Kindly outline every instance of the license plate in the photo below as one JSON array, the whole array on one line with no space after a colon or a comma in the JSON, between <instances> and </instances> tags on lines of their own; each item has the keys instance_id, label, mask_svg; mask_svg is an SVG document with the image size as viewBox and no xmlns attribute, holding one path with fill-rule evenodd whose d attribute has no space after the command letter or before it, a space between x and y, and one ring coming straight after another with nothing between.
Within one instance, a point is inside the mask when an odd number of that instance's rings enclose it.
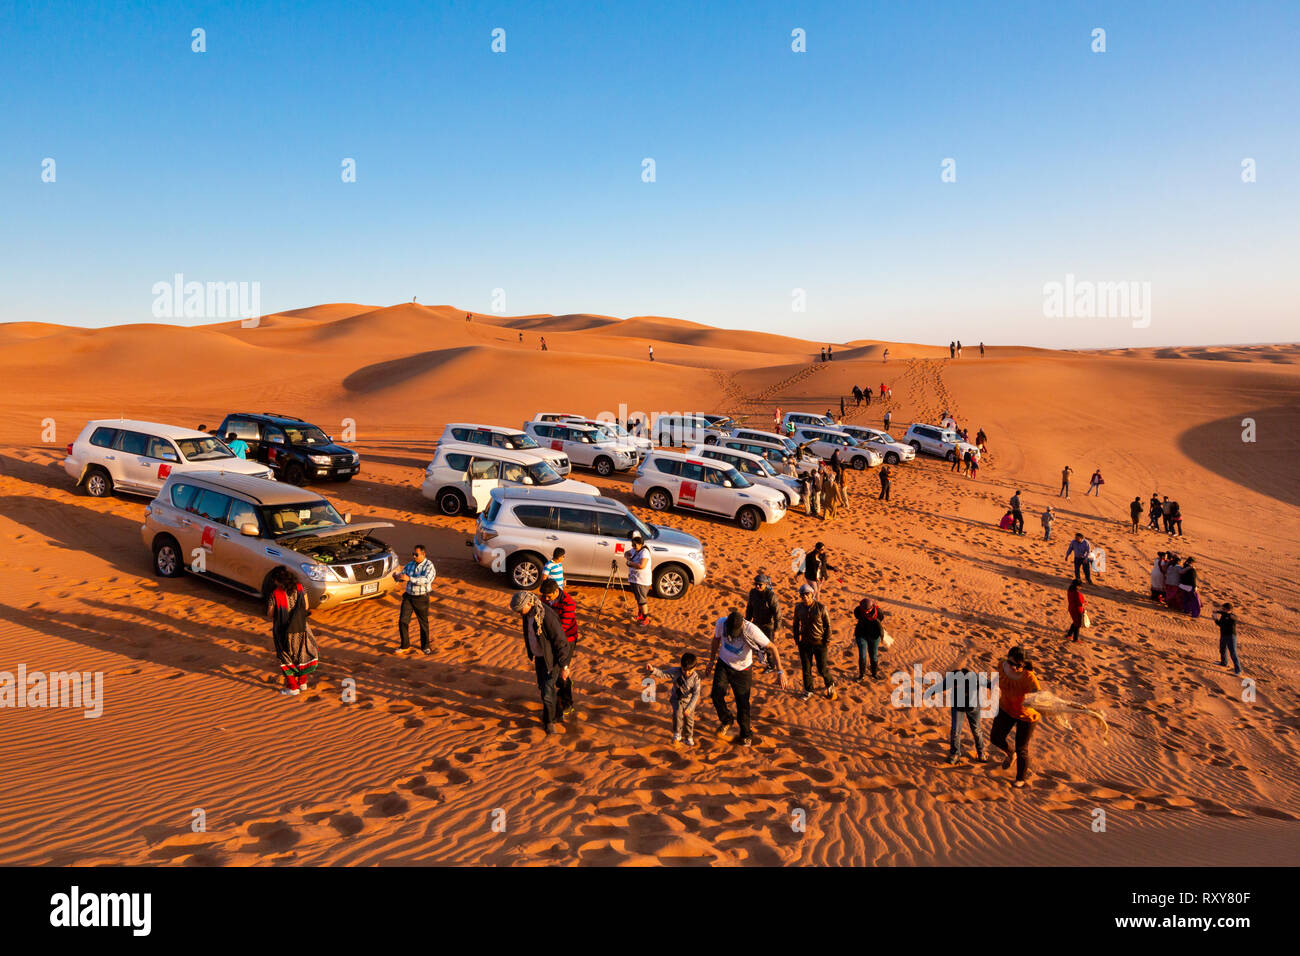
<instances>
[{"instance_id":1,"label":"license plate","mask_svg":"<svg viewBox=\"0 0 1300 956\"><path fill-rule=\"evenodd\" d=\"M343 467L337 469L337 474L349 474L357 470L353 467Z\"/></svg>"},{"instance_id":2,"label":"license plate","mask_svg":"<svg viewBox=\"0 0 1300 956\"><path fill-rule=\"evenodd\" d=\"M379 587L379 582L364 583L361 588L361 595L364 596L378 593Z\"/></svg>"}]
</instances>

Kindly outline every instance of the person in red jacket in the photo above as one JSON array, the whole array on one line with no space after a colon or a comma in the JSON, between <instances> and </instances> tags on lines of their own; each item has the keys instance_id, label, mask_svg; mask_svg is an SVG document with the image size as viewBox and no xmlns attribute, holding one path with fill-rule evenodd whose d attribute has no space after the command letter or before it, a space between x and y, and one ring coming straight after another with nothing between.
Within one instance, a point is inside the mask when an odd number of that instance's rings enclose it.
<instances>
[{"instance_id":1,"label":"person in red jacket","mask_svg":"<svg viewBox=\"0 0 1300 956\"><path fill-rule=\"evenodd\" d=\"M1086 604L1086 599L1079 589L1080 581L1077 577L1069 586L1067 592L1067 607L1072 623L1065 635L1074 641L1078 641Z\"/></svg>"},{"instance_id":2,"label":"person in red jacket","mask_svg":"<svg viewBox=\"0 0 1300 956\"><path fill-rule=\"evenodd\" d=\"M539 589L543 602L553 609L558 617L569 646L570 669L576 652L578 632L575 600L552 579L545 579ZM556 692L560 721L570 719L574 712L572 679L570 670L570 676L557 679Z\"/></svg>"},{"instance_id":3,"label":"person in red jacket","mask_svg":"<svg viewBox=\"0 0 1300 956\"><path fill-rule=\"evenodd\" d=\"M1026 787L1029 768L1029 742L1040 715L1034 708L1025 704L1025 695L1039 690L1040 686L1031 663L1019 645L1011 648L998 670L999 708L991 726L990 743L1004 754L1002 769L1008 769L1014 760L1017 765L1015 788ZM1008 734L1015 729L1014 753L1008 749Z\"/></svg>"}]
</instances>

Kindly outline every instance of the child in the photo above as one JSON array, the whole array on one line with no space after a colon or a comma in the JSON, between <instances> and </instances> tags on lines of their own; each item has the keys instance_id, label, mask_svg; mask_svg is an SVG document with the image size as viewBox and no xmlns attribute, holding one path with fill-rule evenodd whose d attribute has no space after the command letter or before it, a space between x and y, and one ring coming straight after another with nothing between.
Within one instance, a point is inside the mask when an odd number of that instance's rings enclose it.
<instances>
[{"instance_id":1,"label":"child","mask_svg":"<svg viewBox=\"0 0 1300 956\"><path fill-rule=\"evenodd\" d=\"M696 671L697 657L694 653L684 652L680 659L680 666L664 671L648 664L646 670L649 675L672 684L670 700L673 710L673 744L682 744L684 734L686 746L694 747L693 731L696 708L701 696L701 677Z\"/></svg>"},{"instance_id":2,"label":"child","mask_svg":"<svg viewBox=\"0 0 1300 956\"><path fill-rule=\"evenodd\" d=\"M977 478L980 465L980 456L973 456L971 464L971 468L969 472L969 477L973 479Z\"/></svg>"},{"instance_id":3,"label":"child","mask_svg":"<svg viewBox=\"0 0 1300 956\"><path fill-rule=\"evenodd\" d=\"M558 547L553 550L552 560L546 563L543 569L543 579L554 580L561 591L565 591L565 577L563 563L566 552L564 548Z\"/></svg>"}]
</instances>

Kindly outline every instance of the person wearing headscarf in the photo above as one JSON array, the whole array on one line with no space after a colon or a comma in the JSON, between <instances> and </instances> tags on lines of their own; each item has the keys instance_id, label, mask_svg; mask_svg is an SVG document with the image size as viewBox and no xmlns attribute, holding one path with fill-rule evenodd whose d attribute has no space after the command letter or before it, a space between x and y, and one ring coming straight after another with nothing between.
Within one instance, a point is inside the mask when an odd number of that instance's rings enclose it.
<instances>
[{"instance_id":1,"label":"person wearing headscarf","mask_svg":"<svg viewBox=\"0 0 1300 956\"><path fill-rule=\"evenodd\" d=\"M307 686L308 676L318 667L318 653L316 641L308 622L308 598L302 586L286 568L278 567L272 573L271 580L272 584L267 603L266 615L271 621L274 648L285 686L280 693L289 696L298 696Z\"/></svg>"}]
</instances>

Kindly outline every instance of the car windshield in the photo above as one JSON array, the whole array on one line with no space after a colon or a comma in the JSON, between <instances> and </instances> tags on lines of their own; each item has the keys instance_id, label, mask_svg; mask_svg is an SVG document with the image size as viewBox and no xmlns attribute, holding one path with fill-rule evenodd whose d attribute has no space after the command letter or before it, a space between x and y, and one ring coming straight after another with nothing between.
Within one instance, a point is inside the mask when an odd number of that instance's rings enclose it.
<instances>
[{"instance_id":1,"label":"car windshield","mask_svg":"<svg viewBox=\"0 0 1300 956\"><path fill-rule=\"evenodd\" d=\"M889 432L878 433L876 440L884 442L895 443L897 442Z\"/></svg>"},{"instance_id":2,"label":"car windshield","mask_svg":"<svg viewBox=\"0 0 1300 956\"><path fill-rule=\"evenodd\" d=\"M282 426L291 444L302 445L324 445L331 444L329 437L320 429L314 425L298 426L286 425Z\"/></svg>"},{"instance_id":3,"label":"car windshield","mask_svg":"<svg viewBox=\"0 0 1300 956\"><path fill-rule=\"evenodd\" d=\"M644 539L649 540L659 537L658 527L644 522L634 514L629 511L628 516L637 530L640 531Z\"/></svg>"},{"instance_id":4,"label":"car windshield","mask_svg":"<svg viewBox=\"0 0 1300 956\"><path fill-rule=\"evenodd\" d=\"M184 459L191 462L216 460L235 457L233 453L224 442L212 437L205 438L179 439L177 444Z\"/></svg>"},{"instance_id":5,"label":"car windshield","mask_svg":"<svg viewBox=\"0 0 1300 956\"><path fill-rule=\"evenodd\" d=\"M265 527L270 528L272 537L276 537L306 531L313 531L338 526L345 526L343 519L331 504L322 498L317 500L276 506L266 506L261 509Z\"/></svg>"},{"instance_id":6,"label":"car windshield","mask_svg":"<svg viewBox=\"0 0 1300 956\"><path fill-rule=\"evenodd\" d=\"M959 436L953 431L949 430L945 430L942 434L943 441L951 443L955 443L960 440Z\"/></svg>"},{"instance_id":7,"label":"car windshield","mask_svg":"<svg viewBox=\"0 0 1300 956\"><path fill-rule=\"evenodd\" d=\"M727 465L722 471L723 477L727 480L731 482L733 487L738 488L745 488L752 487L753 483L733 467Z\"/></svg>"},{"instance_id":8,"label":"car windshield","mask_svg":"<svg viewBox=\"0 0 1300 956\"><path fill-rule=\"evenodd\" d=\"M541 461L528 466L527 473L537 485L549 485L562 482L566 480L547 462Z\"/></svg>"},{"instance_id":9,"label":"car windshield","mask_svg":"<svg viewBox=\"0 0 1300 956\"><path fill-rule=\"evenodd\" d=\"M775 476L776 472L766 458L759 458L755 464L763 473L769 476Z\"/></svg>"},{"instance_id":10,"label":"car windshield","mask_svg":"<svg viewBox=\"0 0 1300 956\"><path fill-rule=\"evenodd\" d=\"M529 435L523 433L495 436L500 439L502 446L511 449L520 450L535 449L541 446ZM498 443L494 440L494 444Z\"/></svg>"}]
</instances>

